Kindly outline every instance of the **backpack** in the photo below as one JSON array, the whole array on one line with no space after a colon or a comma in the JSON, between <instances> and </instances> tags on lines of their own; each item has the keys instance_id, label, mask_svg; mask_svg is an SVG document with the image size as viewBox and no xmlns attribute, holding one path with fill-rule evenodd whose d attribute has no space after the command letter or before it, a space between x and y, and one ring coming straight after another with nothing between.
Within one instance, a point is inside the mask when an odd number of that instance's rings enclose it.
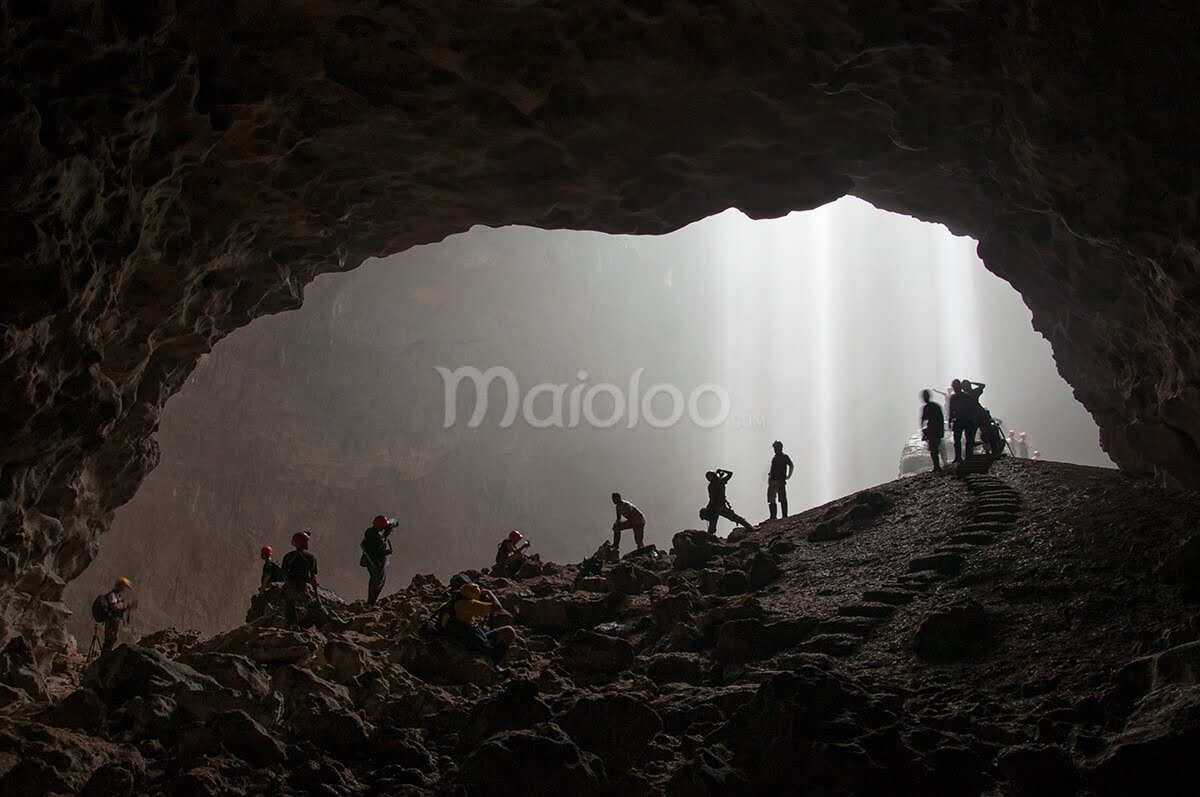
<instances>
[{"instance_id":1,"label":"backpack","mask_svg":"<svg viewBox=\"0 0 1200 797\"><path fill-rule=\"evenodd\" d=\"M464 584L473 583L473 581L467 573L461 573L461 572L451 577L449 581L449 587L448 598L456 597Z\"/></svg>"},{"instance_id":2,"label":"backpack","mask_svg":"<svg viewBox=\"0 0 1200 797\"><path fill-rule=\"evenodd\" d=\"M94 599L91 606L91 611L94 621L98 623L103 623L110 619L112 615L111 607L109 603L107 594L100 594Z\"/></svg>"}]
</instances>

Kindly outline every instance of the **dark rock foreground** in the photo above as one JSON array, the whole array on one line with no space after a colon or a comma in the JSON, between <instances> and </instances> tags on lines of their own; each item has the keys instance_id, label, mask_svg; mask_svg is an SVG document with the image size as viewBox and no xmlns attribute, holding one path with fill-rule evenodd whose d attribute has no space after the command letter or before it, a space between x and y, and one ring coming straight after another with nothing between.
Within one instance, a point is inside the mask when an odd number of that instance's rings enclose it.
<instances>
[{"instance_id":1,"label":"dark rock foreground","mask_svg":"<svg viewBox=\"0 0 1200 797\"><path fill-rule=\"evenodd\" d=\"M0 644L18 635L50 653L65 646L63 587L87 567L115 509L128 501L160 458L153 436L164 404L216 342L257 317L297 307L313 278L484 224L661 234L733 206L758 219L817 207L847 194L975 237L985 265L1020 291L1063 376L1096 420L1105 449L1121 467L1200 487L1200 330L1195 309L1200 290L1195 91L1200 62L1194 1L1127 3L933 0L697 2L657 0L415 2L0 0L0 175Z\"/></svg>"},{"instance_id":2,"label":"dark rock foreground","mask_svg":"<svg viewBox=\"0 0 1200 797\"><path fill-rule=\"evenodd\" d=\"M1006 460L958 477L925 475L886 485L722 541L695 530L675 535L675 556L639 552L586 577L573 565L540 564L516 580L480 576L502 599L521 635L503 673L451 642L423 638L417 630L443 599L444 585L423 575L370 611L361 603L339 606L344 628L296 631L280 628L269 605L256 601L254 622L207 639L169 629L115 649L87 666L74 659L44 679L17 642L4 652L4 724L0 732L0 794L22 795L740 794L776 788L799 794L1191 794L1200 766L1194 752L1200 724L1200 614L1193 603L1197 511L1188 498L1111 471Z\"/></svg>"}]
</instances>

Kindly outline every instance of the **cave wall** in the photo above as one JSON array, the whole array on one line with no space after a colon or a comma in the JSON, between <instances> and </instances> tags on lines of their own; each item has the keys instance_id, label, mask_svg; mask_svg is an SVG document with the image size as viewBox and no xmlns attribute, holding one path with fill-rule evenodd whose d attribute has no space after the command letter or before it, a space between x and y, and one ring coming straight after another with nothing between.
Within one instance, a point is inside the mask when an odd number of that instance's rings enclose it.
<instances>
[{"instance_id":1,"label":"cave wall","mask_svg":"<svg viewBox=\"0 0 1200 797\"><path fill-rule=\"evenodd\" d=\"M89 563L115 508L128 499L158 458L152 436L163 404L214 342L254 317L295 307L311 278L483 223L654 233L666 231L733 205L758 218L813 207L848 193L976 237L985 265L1020 290L1055 352L1060 371L1100 426L1105 448L1118 464L1189 486L1200 484L1200 395L1192 378L1198 348L1195 141L1200 118L1192 109L1198 49L1191 3L1149 2L1125 9L1089 2L710 2L548 2L380 3L0 0L0 108L0 313L5 345L0 360L0 640L21 632L51 649L62 643L62 587Z\"/></svg>"}]
</instances>

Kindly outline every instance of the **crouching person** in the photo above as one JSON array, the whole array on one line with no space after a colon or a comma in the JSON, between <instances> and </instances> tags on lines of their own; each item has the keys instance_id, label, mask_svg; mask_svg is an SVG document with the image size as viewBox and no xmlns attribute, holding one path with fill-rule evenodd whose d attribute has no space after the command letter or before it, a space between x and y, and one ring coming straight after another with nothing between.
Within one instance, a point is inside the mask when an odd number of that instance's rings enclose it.
<instances>
[{"instance_id":1,"label":"crouching person","mask_svg":"<svg viewBox=\"0 0 1200 797\"><path fill-rule=\"evenodd\" d=\"M496 613L505 611L492 591L483 589L477 584L468 581L460 587L458 596L440 612L439 624L442 629L462 642L468 647L489 654L498 673L504 671L500 664L516 638L515 628L508 626L485 629L482 624L483 618L492 618Z\"/></svg>"}]
</instances>

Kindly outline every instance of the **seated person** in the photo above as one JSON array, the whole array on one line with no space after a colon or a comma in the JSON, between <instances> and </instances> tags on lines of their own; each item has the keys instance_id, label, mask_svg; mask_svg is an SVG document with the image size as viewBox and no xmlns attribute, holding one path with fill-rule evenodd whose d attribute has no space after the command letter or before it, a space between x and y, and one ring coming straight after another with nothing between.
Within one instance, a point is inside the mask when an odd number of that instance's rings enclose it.
<instances>
[{"instance_id":1,"label":"seated person","mask_svg":"<svg viewBox=\"0 0 1200 797\"><path fill-rule=\"evenodd\" d=\"M525 560L525 551L530 545L530 541L524 540L521 531L513 530L508 535L498 546L495 561L497 575L505 575L514 576L520 569Z\"/></svg>"},{"instance_id":2,"label":"seated person","mask_svg":"<svg viewBox=\"0 0 1200 797\"><path fill-rule=\"evenodd\" d=\"M499 665L516 637L515 628L508 626L484 630L481 625L482 618L491 618L496 612L502 612L503 608L492 591L483 589L477 584L469 581L460 587L458 596L441 611L438 622L441 629L474 648L489 654L498 671L503 671Z\"/></svg>"}]
</instances>

